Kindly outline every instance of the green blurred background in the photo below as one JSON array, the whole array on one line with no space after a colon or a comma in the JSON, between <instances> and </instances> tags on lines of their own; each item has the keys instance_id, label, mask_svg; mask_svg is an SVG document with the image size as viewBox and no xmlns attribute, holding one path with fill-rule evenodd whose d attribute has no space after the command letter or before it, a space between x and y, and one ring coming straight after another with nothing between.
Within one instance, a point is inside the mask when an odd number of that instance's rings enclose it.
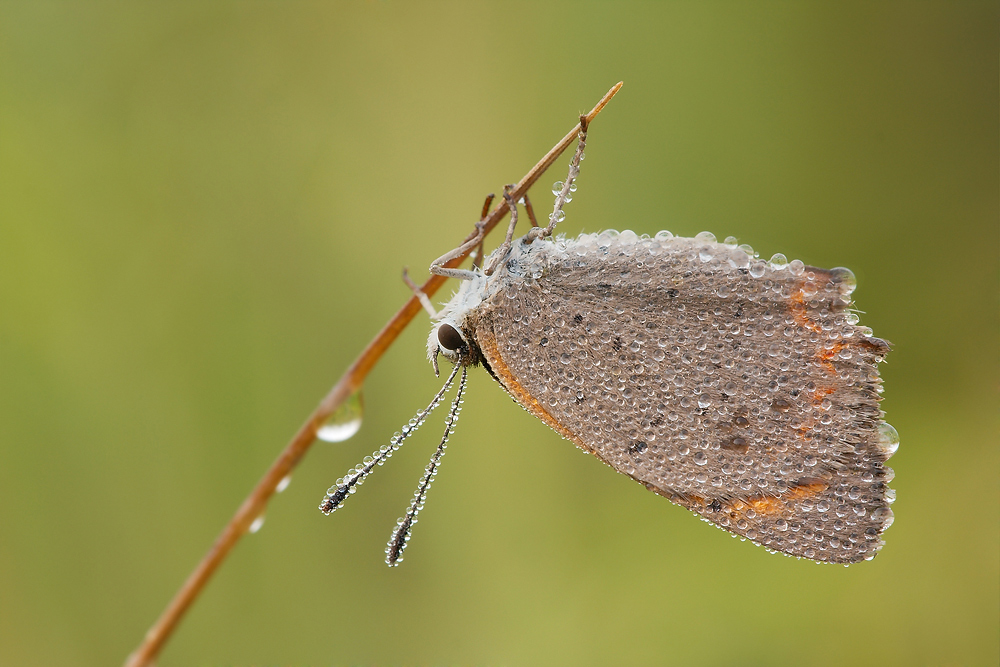
<instances>
[{"instance_id":1,"label":"green blurred background","mask_svg":"<svg viewBox=\"0 0 1000 667\"><path fill-rule=\"evenodd\" d=\"M895 345L884 370L886 417L898 430L896 521L877 560L846 569L774 556L712 528L578 451L520 409L482 371L473 375L464 414L402 567L388 570L382 549L437 441L441 414L334 517L315 509L326 488L408 419L440 387L423 355L428 319L422 314L369 377L364 428L347 443L316 445L270 508L262 531L243 540L167 646L160 665L989 664L1000 651L1000 486L998 482L998 3L381 3L192 3L2 2L0 12L0 661L4 665L115 665L124 660L270 462L355 355L409 294L399 278L404 264L416 275L470 230L485 194L517 179L618 79L626 85L592 128L579 190L561 230L570 234L607 228L735 235L767 257L778 251L819 266L850 266L858 276L862 322ZM534 193L541 209L551 204L548 184L565 176L565 158Z\"/></svg>"}]
</instances>

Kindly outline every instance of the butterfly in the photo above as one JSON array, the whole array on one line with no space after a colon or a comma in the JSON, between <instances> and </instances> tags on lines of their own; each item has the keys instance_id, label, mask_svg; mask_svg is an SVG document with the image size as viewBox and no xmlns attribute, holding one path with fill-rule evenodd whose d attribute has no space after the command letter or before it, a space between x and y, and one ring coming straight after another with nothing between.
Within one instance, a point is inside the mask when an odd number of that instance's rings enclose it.
<instances>
[{"instance_id":1,"label":"butterfly","mask_svg":"<svg viewBox=\"0 0 1000 667\"><path fill-rule=\"evenodd\" d=\"M378 464L382 465L423 422L462 373L443 437L386 549L388 564L398 565L462 407L469 367L481 366L521 406L579 448L706 521L775 552L824 562L848 564L873 558L883 545L881 535L893 522L893 470L884 464L898 448L898 436L879 408L882 385L877 367L891 347L860 324L851 298L857 282L848 268L820 269L776 254L767 262L731 238L722 243L706 231L690 239L661 232L652 237L611 230L570 239L551 236L579 172L586 127L581 118L581 139L566 182L556 184L557 199L549 226L512 239L518 208L506 191L512 221L505 241L478 270L445 269L440 265L481 243L482 234L433 263L431 271L465 281L439 314L422 298L437 320L428 338L428 356L437 371L439 355L455 364L441 391L391 441L330 487L319 509L328 514L341 506Z\"/></svg>"}]
</instances>

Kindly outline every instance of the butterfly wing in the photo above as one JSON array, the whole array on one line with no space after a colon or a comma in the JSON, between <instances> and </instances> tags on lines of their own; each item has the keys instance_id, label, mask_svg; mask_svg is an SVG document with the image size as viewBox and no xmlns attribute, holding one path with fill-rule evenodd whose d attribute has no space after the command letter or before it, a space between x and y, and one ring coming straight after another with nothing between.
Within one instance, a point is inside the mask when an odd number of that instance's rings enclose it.
<instances>
[{"instance_id":1,"label":"butterfly wing","mask_svg":"<svg viewBox=\"0 0 1000 667\"><path fill-rule=\"evenodd\" d=\"M842 269L827 271L794 263L782 269L753 259L737 248L698 239L639 239L627 233L515 246L501 284L468 321L490 372L519 403L563 435L619 471L713 523L775 551L822 561L848 563L873 557L882 544L879 536L891 522L891 470L883 465L895 448L894 431L881 421L878 366L889 347L860 326L849 308L854 276Z\"/></svg>"}]
</instances>

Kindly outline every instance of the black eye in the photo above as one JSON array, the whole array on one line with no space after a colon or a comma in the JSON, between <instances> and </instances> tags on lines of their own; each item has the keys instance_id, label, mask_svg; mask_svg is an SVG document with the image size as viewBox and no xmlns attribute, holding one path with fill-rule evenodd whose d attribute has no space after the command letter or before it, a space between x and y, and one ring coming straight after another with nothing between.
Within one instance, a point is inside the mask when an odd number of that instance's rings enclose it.
<instances>
[{"instance_id":1,"label":"black eye","mask_svg":"<svg viewBox=\"0 0 1000 667\"><path fill-rule=\"evenodd\" d=\"M465 346L465 342L458 331L451 325L444 323L438 329L438 336L439 342L443 348L452 351L458 350Z\"/></svg>"}]
</instances>

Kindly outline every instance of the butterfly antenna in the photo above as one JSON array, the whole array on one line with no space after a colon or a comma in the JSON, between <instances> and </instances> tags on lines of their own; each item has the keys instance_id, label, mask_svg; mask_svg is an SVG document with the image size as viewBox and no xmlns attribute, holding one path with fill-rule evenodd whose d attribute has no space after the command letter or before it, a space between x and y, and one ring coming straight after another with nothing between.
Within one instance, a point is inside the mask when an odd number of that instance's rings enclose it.
<instances>
[{"instance_id":1,"label":"butterfly antenna","mask_svg":"<svg viewBox=\"0 0 1000 667\"><path fill-rule=\"evenodd\" d=\"M402 560L402 554L410 538L412 527L417 521L417 515L424 506L428 490L435 477L442 458L446 450L447 442L452 430L456 424L460 413L467 380L467 367L462 366L462 375L456 395L446 420L446 426L440 443L432 457L418 486L413 499L405 515L397 521L397 525L387 545L386 552L386 563L391 567L397 566Z\"/></svg>"},{"instance_id":2,"label":"butterfly antenna","mask_svg":"<svg viewBox=\"0 0 1000 667\"><path fill-rule=\"evenodd\" d=\"M381 466L400 447L402 443L420 427L429 415L440 403L443 397L452 385L459 369L456 365L442 387L425 409L418 411L400 431L394 434L388 445L384 445L361 463L348 471L346 475L329 488L319 508L324 514L328 515L340 508L348 496L354 493L376 466ZM465 376L463 371L463 386Z\"/></svg>"}]
</instances>

